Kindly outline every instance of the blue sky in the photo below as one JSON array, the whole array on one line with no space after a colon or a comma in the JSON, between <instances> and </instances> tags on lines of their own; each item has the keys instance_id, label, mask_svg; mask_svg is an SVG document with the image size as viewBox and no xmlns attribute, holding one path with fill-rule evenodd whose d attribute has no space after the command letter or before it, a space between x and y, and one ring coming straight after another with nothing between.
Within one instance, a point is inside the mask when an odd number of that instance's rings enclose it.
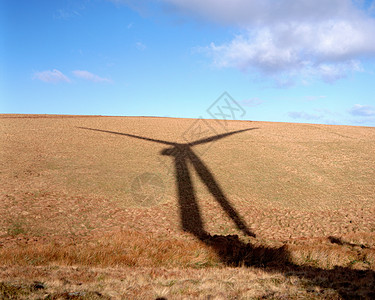
<instances>
[{"instance_id":1,"label":"blue sky","mask_svg":"<svg viewBox=\"0 0 375 300\"><path fill-rule=\"evenodd\" d=\"M250 120L375 126L375 1L347 0L230 0L137 0L2 0L0 6L0 113L84 114L136 116L209 117L207 110L224 91L228 92L247 113L242 119Z\"/></svg>"}]
</instances>

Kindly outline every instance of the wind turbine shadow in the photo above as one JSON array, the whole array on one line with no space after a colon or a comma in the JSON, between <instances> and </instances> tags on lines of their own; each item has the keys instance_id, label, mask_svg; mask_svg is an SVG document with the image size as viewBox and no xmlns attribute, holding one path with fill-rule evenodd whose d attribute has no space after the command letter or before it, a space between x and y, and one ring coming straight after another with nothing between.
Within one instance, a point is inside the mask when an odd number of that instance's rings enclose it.
<instances>
[{"instance_id":1,"label":"wind turbine shadow","mask_svg":"<svg viewBox=\"0 0 375 300\"><path fill-rule=\"evenodd\" d=\"M159 154L174 157L175 174L180 212L181 226L183 230L192 234L201 240L204 240L210 235L205 231L200 209L197 202L196 195L189 170L188 162L192 165L201 180L206 186L214 198L220 205L224 211L233 221L238 229L242 231L245 235L255 237L255 235L247 226L245 222L228 200L223 191L210 170L194 152L192 148L194 146L216 141L230 136L236 134L247 131L256 129L258 128L251 128L229 132L205 138L187 143L177 143L134 135L130 134L91 128L83 127L78 128L125 136L138 139L170 146L172 146L163 150Z\"/></svg>"}]
</instances>

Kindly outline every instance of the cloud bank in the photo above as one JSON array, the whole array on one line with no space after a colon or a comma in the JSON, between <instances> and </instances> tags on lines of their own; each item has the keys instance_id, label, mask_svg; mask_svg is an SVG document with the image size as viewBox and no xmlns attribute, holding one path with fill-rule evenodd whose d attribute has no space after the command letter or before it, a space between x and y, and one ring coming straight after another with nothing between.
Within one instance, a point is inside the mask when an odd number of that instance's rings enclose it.
<instances>
[{"instance_id":1,"label":"cloud bank","mask_svg":"<svg viewBox=\"0 0 375 300\"><path fill-rule=\"evenodd\" d=\"M234 26L238 29L238 34L230 41L218 44L213 42L205 47L205 51L211 56L215 65L222 68L226 67L237 68L243 71L254 71L273 76L280 76L293 78L300 76L307 78L320 78L327 82L333 82L353 72L363 71L360 61L365 57L375 57L375 20L373 15L375 3L356 0L277 0L165 0L160 0L156 3L163 3L166 12L225 25ZM134 1L128 0L116 0L115 2L129 3ZM142 1L142 3L150 3L156 1Z\"/></svg>"}]
</instances>

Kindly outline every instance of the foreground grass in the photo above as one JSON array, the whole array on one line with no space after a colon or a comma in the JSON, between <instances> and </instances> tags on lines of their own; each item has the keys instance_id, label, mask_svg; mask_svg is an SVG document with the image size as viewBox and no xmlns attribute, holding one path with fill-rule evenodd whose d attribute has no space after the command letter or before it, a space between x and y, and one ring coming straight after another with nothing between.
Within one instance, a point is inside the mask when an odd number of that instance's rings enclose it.
<instances>
[{"instance_id":1,"label":"foreground grass","mask_svg":"<svg viewBox=\"0 0 375 300\"><path fill-rule=\"evenodd\" d=\"M38 299L42 298L49 299L154 299L158 298L171 299L272 299L282 298L295 299L301 298L310 299L340 299L339 293L333 288L322 289L318 286L300 278L300 273L290 273L287 277L279 273L272 273L258 269L250 268L224 268L219 271L215 268L199 269L186 269L174 268L170 269L158 268L95 268L51 266L49 267L14 267L7 270L7 275L13 278L12 282L6 281L0 285L0 297L7 295L16 299ZM0 278L4 278L4 272L0 272Z\"/></svg>"},{"instance_id":2,"label":"foreground grass","mask_svg":"<svg viewBox=\"0 0 375 300\"><path fill-rule=\"evenodd\" d=\"M204 242L190 238L169 238L129 231L123 231L95 237L85 238L60 237L42 240L38 238L19 235L15 237L3 238L0 249L0 261L3 266L19 265L24 266L35 266L55 264L68 266L77 265L96 267L115 267L119 266L152 267L172 267L191 268L255 265L261 266L291 264L330 270L336 267L344 267L361 270L375 270L375 234L353 234L342 237L336 237L305 239L292 239L286 242L270 242L253 239L249 241L242 241L236 236L217 236L211 237Z\"/></svg>"},{"instance_id":3,"label":"foreground grass","mask_svg":"<svg viewBox=\"0 0 375 300\"><path fill-rule=\"evenodd\" d=\"M231 236L212 237L212 242L203 242L191 239L165 239L132 232L118 232L111 235L82 240L66 239L39 241L35 238L18 235L13 242L0 248L0 260L2 264L0 275L1 284L0 295L4 298L8 297L29 299L44 296L50 299L70 299L76 296L81 299L137 298L141 299L163 297L181 298L188 297L247 298L255 297L276 298L328 298L335 299L357 297L372 298L375 285L375 235L367 234L325 238L309 240L291 240L284 245L267 244L256 240L248 241L246 251L237 244L238 238ZM222 258L232 258L239 255L235 263Z\"/></svg>"}]
</instances>

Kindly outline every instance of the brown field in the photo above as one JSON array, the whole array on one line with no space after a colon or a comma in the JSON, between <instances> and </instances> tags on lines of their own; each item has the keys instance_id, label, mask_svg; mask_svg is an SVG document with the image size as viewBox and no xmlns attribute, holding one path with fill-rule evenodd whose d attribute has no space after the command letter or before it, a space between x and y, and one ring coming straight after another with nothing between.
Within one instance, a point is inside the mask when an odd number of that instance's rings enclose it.
<instances>
[{"instance_id":1,"label":"brown field","mask_svg":"<svg viewBox=\"0 0 375 300\"><path fill-rule=\"evenodd\" d=\"M375 298L375 128L365 127L238 121L222 122L167 118L36 115L0 115L0 299L149 299L164 298L168 299L193 298L211 299L288 298L328 299Z\"/></svg>"}]
</instances>

